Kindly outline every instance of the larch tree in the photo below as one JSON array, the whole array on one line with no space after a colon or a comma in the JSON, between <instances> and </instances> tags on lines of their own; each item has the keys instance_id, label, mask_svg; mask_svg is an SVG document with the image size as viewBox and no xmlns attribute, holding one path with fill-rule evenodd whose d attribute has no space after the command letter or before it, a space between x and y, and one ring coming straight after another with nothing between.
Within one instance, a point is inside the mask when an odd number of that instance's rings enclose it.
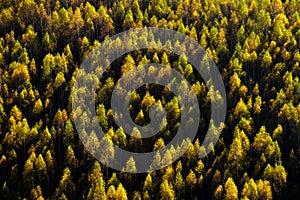
<instances>
[{"instance_id":1,"label":"larch tree","mask_svg":"<svg viewBox=\"0 0 300 200\"><path fill-rule=\"evenodd\" d=\"M230 177L229 177L226 182L224 186L225 189L225 193L224 198L229 200L237 200L238 198L238 190L235 184L233 179Z\"/></svg>"},{"instance_id":2,"label":"larch tree","mask_svg":"<svg viewBox=\"0 0 300 200\"><path fill-rule=\"evenodd\" d=\"M247 182L246 182L244 186L241 194L243 200L244 199L250 199L257 200L259 196L258 193L257 186L253 179L252 178Z\"/></svg>"},{"instance_id":3,"label":"larch tree","mask_svg":"<svg viewBox=\"0 0 300 200\"><path fill-rule=\"evenodd\" d=\"M73 14L72 19L70 26L71 29L73 29L77 36L78 39L80 36L81 30L83 27L85 22L83 18L82 19L82 14L79 8L80 7L77 7Z\"/></svg>"},{"instance_id":4,"label":"larch tree","mask_svg":"<svg viewBox=\"0 0 300 200\"><path fill-rule=\"evenodd\" d=\"M172 186L167 180L163 180L163 181L160 186L160 188L161 200L174 200L176 198L175 193Z\"/></svg>"},{"instance_id":5,"label":"larch tree","mask_svg":"<svg viewBox=\"0 0 300 200\"><path fill-rule=\"evenodd\" d=\"M74 198L75 186L74 181L73 183L73 178L72 178L70 169L67 167L66 167L63 172L63 175L59 183L59 187L55 190L55 195L57 198L59 197L63 194L65 194L65 196L70 198Z\"/></svg>"},{"instance_id":6,"label":"larch tree","mask_svg":"<svg viewBox=\"0 0 300 200\"><path fill-rule=\"evenodd\" d=\"M38 180L40 185L41 184L43 179L46 177L47 173L47 169L46 164L42 155L40 153L35 162L35 169L38 175Z\"/></svg>"},{"instance_id":7,"label":"larch tree","mask_svg":"<svg viewBox=\"0 0 300 200\"><path fill-rule=\"evenodd\" d=\"M30 189L34 186L35 180L35 175L34 164L36 160L36 155L33 151L25 163L23 171L23 175L24 181L23 179L24 187Z\"/></svg>"},{"instance_id":8,"label":"larch tree","mask_svg":"<svg viewBox=\"0 0 300 200\"><path fill-rule=\"evenodd\" d=\"M105 188L105 182L103 178L103 174L102 173L100 164L96 161L95 161L94 165L90 173L89 172L88 180L90 187L87 197L88 200L101 199L106 200L107 198Z\"/></svg>"},{"instance_id":9,"label":"larch tree","mask_svg":"<svg viewBox=\"0 0 300 200\"><path fill-rule=\"evenodd\" d=\"M264 199L269 200L273 199L272 191L270 182L267 180L259 180L257 183L258 199Z\"/></svg>"},{"instance_id":10,"label":"larch tree","mask_svg":"<svg viewBox=\"0 0 300 200\"><path fill-rule=\"evenodd\" d=\"M126 200L128 199L126 190L125 189L121 183L120 183L117 188L116 193L116 199L121 200Z\"/></svg>"}]
</instances>

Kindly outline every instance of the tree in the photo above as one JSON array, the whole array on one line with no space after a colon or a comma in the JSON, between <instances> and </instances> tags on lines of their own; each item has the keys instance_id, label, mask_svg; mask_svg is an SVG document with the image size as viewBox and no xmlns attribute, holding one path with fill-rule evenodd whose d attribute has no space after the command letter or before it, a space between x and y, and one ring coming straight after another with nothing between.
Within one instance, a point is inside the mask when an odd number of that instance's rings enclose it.
<instances>
[{"instance_id":1,"label":"tree","mask_svg":"<svg viewBox=\"0 0 300 200\"><path fill-rule=\"evenodd\" d=\"M189 186L191 190L191 196L193 196L193 191L197 183L197 178L194 172L192 171L194 170L190 170L190 171L187 177L186 176L186 180L187 186Z\"/></svg>"},{"instance_id":2,"label":"tree","mask_svg":"<svg viewBox=\"0 0 300 200\"><path fill-rule=\"evenodd\" d=\"M258 196L259 196L258 199L264 199L269 200L273 199L271 185L269 181L267 180L260 180L257 182L257 186Z\"/></svg>"},{"instance_id":3,"label":"tree","mask_svg":"<svg viewBox=\"0 0 300 200\"><path fill-rule=\"evenodd\" d=\"M261 110L262 100L260 96L257 96L255 99L254 106L253 104L254 114L258 114L257 115L261 113Z\"/></svg>"},{"instance_id":4,"label":"tree","mask_svg":"<svg viewBox=\"0 0 300 200\"><path fill-rule=\"evenodd\" d=\"M57 198L63 195L63 193L66 197L73 198L74 198L75 186L75 184L73 182L73 178L72 178L70 169L67 167L66 167L63 172L63 175L59 183L59 187L56 189L55 194L55 195Z\"/></svg>"},{"instance_id":5,"label":"tree","mask_svg":"<svg viewBox=\"0 0 300 200\"><path fill-rule=\"evenodd\" d=\"M127 193L122 184L120 182L119 184L116 191L116 199L121 200L125 200L129 199L127 197Z\"/></svg>"},{"instance_id":6,"label":"tree","mask_svg":"<svg viewBox=\"0 0 300 200\"><path fill-rule=\"evenodd\" d=\"M280 140L282 136L283 133L284 135L283 128L281 125L282 124L278 124L276 128L277 129L274 129L272 136L272 138L273 140L282 141Z\"/></svg>"},{"instance_id":7,"label":"tree","mask_svg":"<svg viewBox=\"0 0 300 200\"><path fill-rule=\"evenodd\" d=\"M248 118L250 117L250 113L249 110L244 102L242 98L240 98L240 100L237 104L235 108L234 113L235 118L242 118L240 117Z\"/></svg>"},{"instance_id":8,"label":"tree","mask_svg":"<svg viewBox=\"0 0 300 200\"><path fill-rule=\"evenodd\" d=\"M268 144L272 144L272 139L270 135L266 130L265 126L262 126L259 131L259 133L257 133L254 139L253 146L254 150L259 153L264 152L264 151Z\"/></svg>"},{"instance_id":9,"label":"tree","mask_svg":"<svg viewBox=\"0 0 300 200\"><path fill-rule=\"evenodd\" d=\"M21 41L24 45L25 48L24 49L23 53L27 54L27 50L29 51L29 55L32 56L34 55L35 57L38 53L38 44L39 46L38 37L38 33L36 33L33 26L31 25L29 25L26 30L26 33L22 35L22 39ZM23 62L26 64L29 64L27 63Z\"/></svg>"},{"instance_id":10,"label":"tree","mask_svg":"<svg viewBox=\"0 0 300 200\"><path fill-rule=\"evenodd\" d=\"M272 58L269 51L267 50L264 54L262 59L262 63L263 67L267 68L267 67L271 66L272 62Z\"/></svg>"},{"instance_id":11,"label":"tree","mask_svg":"<svg viewBox=\"0 0 300 200\"><path fill-rule=\"evenodd\" d=\"M36 173L37 171L39 179L39 184L41 184L42 179L46 176L47 172L47 169L46 164L41 154L40 153L35 162Z\"/></svg>"},{"instance_id":12,"label":"tree","mask_svg":"<svg viewBox=\"0 0 300 200\"><path fill-rule=\"evenodd\" d=\"M53 85L55 89L57 89L61 87L66 81L63 73L61 72L59 72L56 76L55 80Z\"/></svg>"},{"instance_id":13,"label":"tree","mask_svg":"<svg viewBox=\"0 0 300 200\"><path fill-rule=\"evenodd\" d=\"M46 55L43 60L43 66L41 67L42 69L42 80L45 80L43 81L48 82L51 77L52 70L54 69L55 65L55 60L53 55L49 53L49 54Z\"/></svg>"},{"instance_id":14,"label":"tree","mask_svg":"<svg viewBox=\"0 0 300 200\"><path fill-rule=\"evenodd\" d=\"M73 149L71 145L70 144L67 148L65 159L66 166L67 166L72 169L76 169L78 167L78 163L79 163L77 158L76 157Z\"/></svg>"},{"instance_id":15,"label":"tree","mask_svg":"<svg viewBox=\"0 0 300 200\"><path fill-rule=\"evenodd\" d=\"M174 200L175 198L175 193L172 187L167 180L163 180L160 186L160 188L161 200Z\"/></svg>"},{"instance_id":16,"label":"tree","mask_svg":"<svg viewBox=\"0 0 300 200\"><path fill-rule=\"evenodd\" d=\"M49 178L53 179L54 171L54 160L51 154L50 150L49 149L46 153L45 162L46 160L47 173ZM53 187L52 184L51 187Z\"/></svg>"},{"instance_id":17,"label":"tree","mask_svg":"<svg viewBox=\"0 0 300 200\"><path fill-rule=\"evenodd\" d=\"M112 141L113 139L114 144L122 147L126 147L127 142L126 135L123 130L121 126L120 128L118 128L113 136Z\"/></svg>"},{"instance_id":18,"label":"tree","mask_svg":"<svg viewBox=\"0 0 300 200\"><path fill-rule=\"evenodd\" d=\"M10 111L10 116L17 121L21 121L23 117L22 114L22 113L17 106L18 105L14 105Z\"/></svg>"},{"instance_id":19,"label":"tree","mask_svg":"<svg viewBox=\"0 0 300 200\"><path fill-rule=\"evenodd\" d=\"M272 190L274 195L274 197L279 197L281 196L281 192L284 186L285 188L287 181L287 174L284 167L280 165L275 165L275 167L272 167L272 166L268 164L265 169L264 171L263 178L264 178L270 182L272 186Z\"/></svg>"},{"instance_id":20,"label":"tree","mask_svg":"<svg viewBox=\"0 0 300 200\"><path fill-rule=\"evenodd\" d=\"M63 135L63 144L66 145L70 144L72 148L73 147L75 146L73 146L74 142L74 139L75 131L72 123L70 119L68 119L65 124Z\"/></svg>"},{"instance_id":21,"label":"tree","mask_svg":"<svg viewBox=\"0 0 300 200\"><path fill-rule=\"evenodd\" d=\"M136 173L137 171L135 164L135 162L133 158L134 157L130 157L128 161L127 160L125 170L131 173Z\"/></svg>"},{"instance_id":22,"label":"tree","mask_svg":"<svg viewBox=\"0 0 300 200\"><path fill-rule=\"evenodd\" d=\"M239 128L236 128L234 134L234 139L231 145L230 144L230 149L228 153L227 160L228 166L232 171L232 173L238 176L240 171L241 171L244 169L247 152L249 150L250 146L250 144L248 138L242 130L241 132Z\"/></svg>"},{"instance_id":23,"label":"tree","mask_svg":"<svg viewBox=\"0 0 300 200\"><path fill-rule=\"evenodd\" d=\"M136 119L135 117L135 122L140 125L141 125L145 124L145 120L143 110L141 109L138 113Z\"/></svg>"},{"instance_id":24,"label":"tree","mask_svg":"<svg viewBox=\"0 0 300 200\"><path fill-rule=\"evenodd\" d=\"M222 177L220 171L217 169L215 172L214 177L213 175L213 180L215 184L219 184L221 180Z\"/></svg>"},{"instance_id":25,"label":"tree","mask_svg":"<svg viewBox=\"0 0 300 200\"><path fill-rule=\"evenodd\" d=\"M103 178L103 175L101 171L101 167L99 163L96 160L90 173L89 174L88 179L90 187L87 198L88 200L92 200L101 199L106 200L107 198L105 191L105 182Z\"/></svg>"},{"instance_id":26,"label":"tree","mask_svg":"<svg viewBox=\"0 0 300 200\"><path fill-rule=\"evenodd\" d=\"M139 191L135 191L134 190L132 199L135 200L142 200L142 199L141 195Z\"/></svg>"},{"instance_id":27,"label":"tree","mask_svg":"<svg viewBox=\"0 0 300 200\"><path fill-rule=\"evenodd\" d=\"M25 0L24 1L20 1L22 2L20 3L17 11L17 18L20 25L23 29L29 24L35 24L37 9L38 7L34 0Z\"/></svg>"},{"instance_id":28,"label":"tree","mask_svg":"<svg viewBox=\"0 0 300 200\"><path fill-rule=\"evenodd\" d=\"M40 98L35 102L32 112L37 115L38 114L40 114L43 110L43 105L41 99Z\"/></svg>"},{"instance_id":29,"label":"tree","mask_svg":"<svg viewBox=\"0 0 300 200\"><path fill-rule=\"evenodd\" d=\"M164 141L162 138L160 138L155 142L153 150L156 151L164 147L165 146Z\"/></svg>"},{"instance_id":30,"label":"tree","mask_svg":"<svg viewBox=\"0 0 300 200\"><path fill-rule=\"evenodd\" d=\"M143 143L141 134L138 128L136 127L135 126L132 130L131 134L129 135L131 135L129 141L129 147L135 150L139 151L143 147Z\"/></svg>"},{"instance_id":31,"label":"tree","mask_svg":"<svg viewBox=\"0 0 300 200\"><path fill-rule=\"evenodd\" d=\"M11 77L11 82L15 84L16 85L22 85L27 87L25 88L29 88L30 84L30 76L28 68L26 64L21 63L17 62L12 62L14 63L10 64L9 68L13 70Z\"/></svg>"},{"instance_id":32,"label":"tree","mask_svg":"<svg viewBox=\"0 0 300 200\"><path fill-rule=\"evenodd\" d=\"M121 68L122 74L124 74L129 71L133 69L135 66L135 62L131 55L129 54L128 54L125 59L125 63L124 64Z\"/></svg>"},{"instance_id":33,"label":"tree","mask_svg":"<svg viewBox=\"0 0 300 200\"><path fill-rule=\"evenodd\" d=\"M176 174L175 181L174 190L175 188L177 198L180 199L181 199L181 197L183 194L185 190L185 181L183 179L182 175L180 171L179 170Z\"/></svg>"},{"instance_id":34,"label":"tree","mask_svg":"<svg viewBox=\"0 0 300 200\"><path fill-rule=\"evenodd\" d=\"M72 17L72 21L70 25L70 29L73 29L77 35L77 39L78 38L80 37L80 33L82 28L83 27L85 22L83 18L82 17L81 11L80 11L79 7L77 7Z\"/></svg>"},{"instance_id":35,"label":"tree","mask_svg":"<svg viewBox=\"0 0 300 200\"><path fill-rule=\"evenodd\" d=\"M30 193L31 198L35 200L44 200L41 187L40 186L39 184L37 187L38 188L33 188Z\"/></svg>"},{"instance_id":36,"label":"tree","mask_svg":"<svg viewBox=\"0 0 300 200\"><path fill-rule=\"evenodd\" d=\"M239 89L241 85L241 81L237 73L235 72L230 78L229 82L231 87L230 94L230 95L233 99L237 97L234 95L237 90L238 92L238 88Z\"/></svg>"},{"instance_id":37,"label":"tree","mask_svg":"<svg viewBox=\"0 0 300 200\"><path fill-rule=\"evenodd\" d=\"M216 189L214 193L214 198L217 199L222 199L223 187L222 185L219 185Z\"/></svg>"},{"instance_id":38,"label":"tree","mask_svg":"<svg viewBox=\"0 0 300 200\"><path fill-rule=\"evenodd\" d=\"M73 62L73 56L72 52L70 48L70 46L68 43L64 49L64 53L63 54L67 57L68 63L72 64Z\"/></svg>"},{"instance_id":39,"label":"tree","mask_svg":"<svg viewBox=\"0 0 300 200\"><path fill-rule=\"evenodd\" d=\"M35 177L34 164L36 160L36 155L33 151L25 163L22 175L23 175L23 179L24 187L29 190L33 188L35 181Z\"/></svg>"},{"instance_id":40,"label":"tree","mask_svg":"<svg viewBox=\"0 0 300 200\"><path fill-rule=\"evenodd\" d=\"M149 192L150 194L152 193L154 188L153 185L154 185L152 181L152 178L150 173L148 173L144 182L143 187L143 191L144 197L146 192L147 196L149 196L150 199Z\"/></svg>"},{"instance_id":41,"label":"tree","mask_svg":"<svg viewBox=\"0 0 300 200\"><path fill-rule=\"evenodd\" d=\"M243 189L241 195L243 200L244 199L254 199L254 200L258 199L259 196L256 184L252 178L247 182L246 182Z\"/></svg>"},{"instance_id":42,"label":"tree","mask_svg":"<svg viewBox=\"0 0 300 200\"><path fill-rule=\"evenodd\" d=\"M7 116L5 112L4 108L3 104L4 106L4 102L2 98L0 96L0 129L2 127L3 123L7 120Z\"/></svg>"},{"instance_id":43,"label":"tree","mask_svg":"<svg viewBox=\"0 0 300 200\"><path fill-rule=\"evenodd\" d=\"M225 194L224 198L230 200L228 199L233 200L238 199L238 190L232 178L230 177L229 177L226 182L224 187L225 189Z\"/></svg>"},{"instance_id":44,"label":"tree","mask_svg":"<svg viewBox=\"0 0 300 200\"><path fill-rule=\"evenodd\" d=\"M112 185L108 187L107 194L107 200L112 200L116 199L116 192L115 187L116 186Z\"/></svg>"},{"instance_id":45,"label":"tree","mask_svg":"<svg viewBox=\"0 0 300 200\"><path fill-rule=\"evenodd\" d=\"M134 21L133 14L131 9L129 9L126 13L124 20L123 25L122 25L124 30L128 30L130 26L131 26Z\"/></svg>"},{"instance_id":46,"label":"tree","mask_svg":"<svg viewBox=\"0 0 300 200\"><path fill-rule=\"evenodd\" d=\"M117 178L117 174L115 173L114 172L109 180L108 179L107 185L108 187L112 185L116 187L118 187L118 186L120 183L119 179Z\"/></svg>"}]
</instances>

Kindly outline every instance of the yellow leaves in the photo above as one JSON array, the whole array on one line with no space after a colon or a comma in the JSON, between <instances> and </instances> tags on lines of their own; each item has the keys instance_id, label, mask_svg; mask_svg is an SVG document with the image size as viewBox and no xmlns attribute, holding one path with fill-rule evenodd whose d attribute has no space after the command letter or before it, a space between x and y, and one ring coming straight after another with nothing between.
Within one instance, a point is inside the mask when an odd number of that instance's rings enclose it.
<instances>
[{"instance_id":1,"label":"yellow leaves","mask_svg":"<svg viewBox=\"0 0 300 200\"><path fill-rule=\"evenodd\" d=\"M248 88L244 85L242 85L239 89L239 95L244 98L245 98L248 92Z\"/></svg>"},{"instance_id":2,"label":"yellow leaves","mask_svg":"<svg viewBox=\"0 0 300 200\"><path fill-rule=\"evenodd\" d=\"M297 109L293 104L291 100L288 104L284 104L280 110L279 114L278 112L278 117L285 119L289 120L287 121L292 121L297 122L299 118L299 115Z\"/></svg>"},{"instance_id":3,"label":"yellow leaves","mask_svg":"<svg viewBox=\"0 0 300 200\"><path fill-rule=\"evenodd\" d=\"M43 174L44 176L47 172L46 164L41 154L40 153L35 162L35 167L39 173Z\"/></svg>"},{"instance_id":4,"label":"yellow leaves","mask_svg":"<svg viewBox=\"0 0 300 200\"><path fill-rule=\"evenodd\" d=\"M171 184L168 184L170 183L166 180L163 180L163 181L160 186L161 196L161 200L174 200L176 198L175 193Z\"/></svg>"},{"instance_id":5,"label":"yellow leaves","mask_svg":"<svg viewBox=\"0 0 300 200\"><path fill-rule=\"evenodd\" d=\"M258 96L255 98L254 107L253 105L254 113L255 114L260 114L261 112L261 110L262 100L260 96Z\"/></svg>"},{"instance_id":6,"label":"yellow leaves","mask_svg":"<svg viewBox=\"0 0 300 200\"><path fill-rule=\"evenodd\" d=\"M27 65L22 64L18 63L17 62L16 67L13 71L12 76L12 82L13 82L21 84L25 83L30 81L30 77Z\"/></svg>"},{"instance_id":7,"label":"yellow leaves","mask_svg":"<svg viewBox=\"0 0 300 200\"><path fill-rule=\"evenodd\" d=\"M154 105L156 102L155 98L152 96L151 96L149 92L145 92L147 93L145 94L143 99L141 103L142 107L145 108L146 111L148 111L150 107Z\"/></svg>"},{"instance_id":8,"label":"yellow leaves","mask_svg":"<svg viewBox=\"0 0 300 200\"><path fill-rule=\"evenodd\" d=\"M264 53L263 59L262 57L262 62L264 66L269 67L272 63L272 58L268 50Z\"/></svg>"},{"instance_id":9,"label":"yellow leaves","mask_svg":"<svg viewBox=\"0 0 300 200\"><path fill-rule=\"evenodd\" d=\"M63 73L61 72L59 72L56 77L53 85L55 89L57 89L63 85L66 81Z\"/></svg>"},{"instance_id":10,"label":"yellow leaves","mask_svg":"<svg viewBox=\"0 0 300 200\"><path fill-rule=\"evenodd\" d=\"M215 191L214 193L214 197L217 199L221 199L222 197L223 188L222 185L219 185Z\"/></svg>"},{"instance_id":11,"label":"yellow leaves","mask_svg":"<svg viewBox=\"0 0 300 200\"><path fill-rule=\"evenodd\" d=\"M135 122L139 124L140 123L144 120L144 114L142 109L141 109L138 114L136 118L135 117Z\"/></svg>"},{"instance_id":12,"label":"yellow leaves","mask_svg":"<svg viewBox=\"0 0 300 200\"><path fill-rule=\"evenodd\" d=\"M40 114L43 110L43 105L41 100L39 99L35 102L32 112L35 114Z\"/></svg>"},{"instance_id":13,"label":"yellow leaves","mask_svg":"<svg viewBox=\"0 0 300 200\"><path fill-rule=\"evenodd\" d=\"M197 178L194 172L192 171L194 170L190 170L190 171L187 177L186 178L187 185L191 187L191 188L195 187L195 186L197 183Z\"/></svg>"},{"instance_id":14,"label":"yellow leaves","mask_svg":"<svg viewBox=\"0 0 300 200\"><path fill-rule=\"evenodd\" d=\"M29 25L27 29L27 32L23 34L22 35L22 42L26 47L26 45L30 46L30 45L37 36L37 32L36 34L32 25Z\"/></svg>"},{"instance_id":15,"label":"yellow leaves","mask_svg":"<svg viewBox=\"0 0 300 200\"><path fill-rule=\"evenodd\" d=\"M160 138L155 142L153 150L156 151L163 148L165 146L164 141L162 138Z\"/></svg>"},{"instance_id":16,"label":"yellow leaves","mask_svg":"<svg viewBox=\"0 0 300 200\"><path fill-rule=\"evenodd\" d=\"M238 198L238 190L232 178L230 177L229 177L226 182L225 185L225 199L228 200L237 200Z\"/></svg>"},{"instance_id":17,"label":"yellow leaves","mask_svg":"<svg viewBox=\"0 0 300 200\"><path fill-rule=\"evenodd\" d=\"M119 200L125 200L129 199L127 197L127 193L125 189L121 183L120 183L117 188L116 193L116 194L115 198Z\"/></svg>"},{"instance_id":18,"label":"yellow leaves","mask_svg":"<svg viewBox=\"0 0 300 200\"><path fill-rule=\"evenodd\" d=\"M268 180L259 180L257 184L258 193L261 199L264 199L269 200L273 199L272 196L271 184L270 183Z\"/></svg>"},{"instance_id":19,"label":"yellow leaves","mask_svg":"<svg viewBox=\"0 0 300 200\"><path fill-rule=\"evenodd\" d=\"M230 63L229 68L232 72L233 72L238 74L239 76L244 75L243 71L243 67L238 58L234 58L233 60L230 60L229 65Z\"/></svg>"},{"instance_id":20,"label":"yellow leaves","mask_svg":"<svg viewBox=\"0 0 300 200\"><path fill-rule=\"evenodd\" d=\"M230 77L230 78L229 82L231 90L230 89L230 94L232 94L237 90L239 89L241 84L241 80L236 72Z\"/></svg>"},{"instance_id":21,"label":"yellow leaves","mask_svg":"<svg viewBox=\"0 0 300 200\"><path fill-rule=\"evenodd\" d=\"M15 107L14 105L10 112L10 116L11 116L16 120L21 121L22 119L22 113L18 108L15 104Z\"/></svg>"},{"instance_id":22,"label":"yellow leaves","mask_svg":"<svg viewBox=\"0 0 300 200\"><path fill-rule=\"evenodd\" d=\"M247 107L242 98L240 98L240 100L237 104L234 111L234 116L237 117L247 117L251 114L250 113Z\"/></svg>"}]
</instances>

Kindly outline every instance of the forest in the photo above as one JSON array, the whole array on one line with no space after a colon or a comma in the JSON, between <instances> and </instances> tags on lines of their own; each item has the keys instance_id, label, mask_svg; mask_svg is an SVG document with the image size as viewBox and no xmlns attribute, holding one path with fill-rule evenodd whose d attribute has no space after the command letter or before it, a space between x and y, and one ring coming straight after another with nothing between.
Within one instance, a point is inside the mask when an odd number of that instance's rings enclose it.
<instances>
[{"instance_id":1,"label":"forest","mask_svg":"<svg viewBox=\"0 0 300 200\"><path fill-rule=\"evenodd\" d=\"M0 4L0 200L7 200L76 200L148 200L215 199L238 200L300 199L300 193L300 0L110 0L2 0ZM143 126L151 122L149 111L151 106L158 103L166 110L167 116L164 129L150 138L140 138L141 133L135 128L132 133L126 133L123 128L116 125L110 99L119 79L129 71L142 64L154 63L166 65L176 70L187 79L195 92L201 113L195 141L185 141L190 146L183 155L170 165L147 173L129 173L111 168L97 160L87 149L80 138L73 120L79 116L89 125L91 119L85 119L86 113L72 111L72 98L71 91L82 63L92 50L116 34L144 27L156 27L177 31L197 41L215 63L220 72L226 89L227 111L223 129L217 142L203 159L198 157L205 133L209 126L211 102L223 100L212 92L185 54L175 55L171 52L149 48L130 52L114 61L101 78L96 93L96 118L109 142L131 152L147 152L161 149L172 140L180 126L181 110L179 100L174 93L161 85L146 84L135 91L130 98L128 108L131 117L137 126ZM99 148L104 148L96 132L88 133L89 144ZM165 152L163 159L156 156L152 162L159 163L177 154L177 147ZM126 165L127 171L136 171L135 160L130 158ZM161 78L169 72L162 70L159 74ZM85 88L81 88L81 95L85 95ZM148 42L144 37L138 41ZM178 85L184 90L184 85Z\"/></svg>"}]
</instances>

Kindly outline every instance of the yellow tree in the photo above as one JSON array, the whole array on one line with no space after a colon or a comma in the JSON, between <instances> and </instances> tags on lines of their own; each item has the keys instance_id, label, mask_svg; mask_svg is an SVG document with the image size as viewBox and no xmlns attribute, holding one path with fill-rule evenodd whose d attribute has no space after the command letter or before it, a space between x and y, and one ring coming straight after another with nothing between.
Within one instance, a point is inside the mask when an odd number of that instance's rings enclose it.
<instances>
[{"instance_id":1,"label":"yellow tree","mask_svg":"<svg viewBox=\"0 0 300 200\"><path fill-rule=\"evenodd\" d=\"M238 190L232 178L230 177L229 177L226 182L224 187L225 189L225 194L224 198L227 200L238 200Z\"/></svg>"}]
</instances>

